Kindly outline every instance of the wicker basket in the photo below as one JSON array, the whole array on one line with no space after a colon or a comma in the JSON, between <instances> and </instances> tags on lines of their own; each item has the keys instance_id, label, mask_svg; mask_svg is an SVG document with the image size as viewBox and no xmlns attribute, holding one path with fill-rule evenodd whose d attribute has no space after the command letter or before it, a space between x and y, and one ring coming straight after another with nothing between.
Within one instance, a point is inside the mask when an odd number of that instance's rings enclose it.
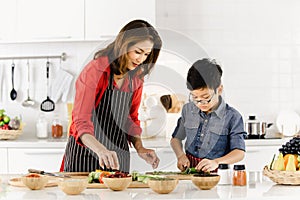
<instances>
[{"instance_id":1,"label":"wicker basket","mask_svg":"<svg viewBox=\"0 0 300 200\"><path fill-rule=\"evenodd\" d=\"M270 170L268 166L265 166L263 170L263 174L268 177L274 182L278 184L287 185L300 185L300 171L294 171L296 172L290 171L286 171Z\"/></svg>"},{"instance_id":2,"label":"wicker basket","mask_svg":"<svg viewBox=\"0 0 300 200\"><path fill-rule=\"evenodd\" d=\"M0 140L13 140L19 137L19 135L23 134L22 133L22 129L18 129L20 130L0 130Z\"/></svg>"}]
</instances>

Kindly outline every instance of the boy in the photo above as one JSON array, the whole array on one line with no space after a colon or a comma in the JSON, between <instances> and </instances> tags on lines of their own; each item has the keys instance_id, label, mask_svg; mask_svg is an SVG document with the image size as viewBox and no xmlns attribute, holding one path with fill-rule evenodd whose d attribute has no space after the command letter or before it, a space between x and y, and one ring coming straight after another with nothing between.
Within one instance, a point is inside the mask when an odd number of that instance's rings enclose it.
<instances>
[{"instance_id":1,"label":"boy","mask_svg":"<svg viewBox=\"0 0 300 200\"><path fill-rule=\"evenodd\" d=\"M187 87L190 91L190 102L184 105L181 116L178 121L170 142L173 150L178 158L177 167L182 171L189 167L194 167L199 171L212 171L217 169L220 163L231 164L240 161L244 158L245 146L244 140L246 134L242 117L238 111L226 104L221 96L223 88L221 83L222 69L217 63L208 59L203 59L195 62L188 71L187 80ZM186 138L184 151L181 142Z\"/></svg>"}]
</instances>

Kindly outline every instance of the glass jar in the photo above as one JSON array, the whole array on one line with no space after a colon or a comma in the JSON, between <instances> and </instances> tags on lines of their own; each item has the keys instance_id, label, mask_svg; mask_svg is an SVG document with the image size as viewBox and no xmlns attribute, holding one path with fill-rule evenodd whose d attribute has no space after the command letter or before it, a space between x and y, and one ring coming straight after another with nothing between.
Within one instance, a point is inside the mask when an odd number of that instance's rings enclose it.
<instances>
[{"instance_id":1,"label":"glass jar","mask_svg":"<svg viewBox=\"0 0 300 200\"><path fill-rule=\"evenodd\" d=\"M218 175L220 175L220 179L219 183L220 185L224 185L231 184L231 179L229 165L227 164L219 164L218 169Z\"/></svg>"},{"instance_id":2,"label":"glass jar","mask_svg":"<svg viewBox=\"0 0 300 200\"><path fill-rule=\"evenodd\" d=\"M47 131L48 124L47 120L44 114L41 114L38 119L36 125L36 136L39 138L47 138L48 136L48 129Z\"/></svg>"},{"instance_id":3,"label":"glass jar","mask_svg":"<svg viewBox=\"0 0 300 200\"><path fill-rule=\"evenodd\" d=\"M233 172L233 179L232 179L234 187L235 186L245 186L247 183L247 177L245 169L245 165L241 164L243 165L234 165Z\"/></svg>"},{"instance_id":4,"label":"glass jar","mask_svg":"<svg viewBox=\"0 0 300 200\"><path fill-rule=\"evenodd\" d=\"M52 137L55 138L61 138L63 135L63 126L61 120L57 118L55 118L52 123Z\"/></svg>"}]
</instances>

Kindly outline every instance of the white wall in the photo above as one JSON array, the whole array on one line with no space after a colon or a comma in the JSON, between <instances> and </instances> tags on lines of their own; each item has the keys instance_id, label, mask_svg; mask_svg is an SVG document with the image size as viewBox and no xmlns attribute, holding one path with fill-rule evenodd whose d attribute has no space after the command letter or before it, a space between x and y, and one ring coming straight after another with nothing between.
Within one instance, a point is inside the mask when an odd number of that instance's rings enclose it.
<instances>
[{"instance_id":1,"label":"white wall","mask_svg":"<svg viewBox=\"0 0 300 200\"><path fill-rule=\"evenodd\" d=\"M157 1L157 28L175 30L191 40L196 41L208 56L214 58L223 66L224 74L223 80L225 88L225 97L228 103L238 109L245 117L251 113L257 114L260 119L270 122L274 121L279 110L289 108L293 109L300 113L300 106L298 102L300 85L300 38L300 12L300 2L295 0L286 1L280 0L222 0L190 0L186 1L178 0ZM26 98L26 60L16 60L15 80L15 87L18 93L17 101L11 101L9 95L11 88L11 60L0 60L0 69L4 68L3 82L0 89L0 108L5 108L8 114L13 116L21 114L25 123L25 133L22 137L35 136L35 122L40 112L39 105L46 97L46 87L45 60L39 60L31 61L32 75L31 97L37 101L37 107L31 108L25 108L20 105ZM57 42L50 43L0 44L0 56L47 55L58 55L65 51L68 55L67 61L61 63L64 69L77 76L84 64L88 61L95 50L102 42ZM176 36L165 34L164 39L164 48L157 64L166 67L180 75L182 79L178 81L173 79L167 74L162 74L155 70L151 80L161 80L165 78L171 80L171 90L177 92L184 93L186 72L192 62L196 60L198 53L200 58L204 56L203 52L191 48L192 44L180 43ZM49 124L56 113L63 119L66 119L66 104L60 101L57 105L55 112L47 113ZM54 78L59 66L59 60L49 60L52 62L50 78ZM72 101L73 89L67 101ZM178 52L172 52L173 48L179 48Z\"/></svg>"},{"instance_id":2,"label":"white wall","mask_svg":"<svg viewBox=\"0 0 300 200\"><path fill-rule=\"evenodd\" d=\"M300 114L299 94L300 84L300 15L299 11L300 7L300 1L294 0L289 1L277 0L203 0L190 0L186 1L178 0L165 0L163 1L157 1L157 26L176 30L181 32L197 41L199 45L203 47L211 58L215 58L223 67L224 71L224 76L223 80L225 88L225 96L228 103L236 108L246 117L249 113L254 113L258 115L259 119L266 120L270 122L274 121L277 114L280 109L294 109Z\"/></svg>"}]
</instances>

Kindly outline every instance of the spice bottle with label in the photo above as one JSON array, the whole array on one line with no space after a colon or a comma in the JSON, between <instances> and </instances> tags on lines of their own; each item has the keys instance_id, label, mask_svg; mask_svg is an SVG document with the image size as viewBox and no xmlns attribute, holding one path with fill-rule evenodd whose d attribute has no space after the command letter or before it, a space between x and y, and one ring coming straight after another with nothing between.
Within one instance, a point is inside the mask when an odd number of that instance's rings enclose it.
<instances>
[{"instance_id":1,"label":"spice bottle with label","mask_svg":"<svg viewBox=\"0 0 300 200\"><path fill-rule=\"evenodd\" d=\"M63 135L63 126L61 120L57 118L55 118L52 123L52 137L55 138L61 138Z\"/></svg>"},{"instance_id":2,"label":"spice bottle with label","mask_svg":"<svg viewBox=\"0 0 300 200\"><path fill-rule=\"evenodd\" d=\"M38 119L36 125L36 136L39 138L47 138L48 136L48 123L46 118L44 114L41 114Z\"/></svg>"},{"instance_id":3,"label":"spice bottle with label","mask_svg":"<svg viewBox=\"0 0 300 200\"><path fill-rule=\"evenodd\" d=\"M218 184L223 185L231 184L231 176L229 166L228 164L219 164L218 171L218 175L220 175L220 180Z\"/></svg>"},{"instance_id":4,"label":"spice bottle with label","mask_svg":"<svg viewBox=\"0 0 300 200\"><path fill-rule=\"evenodd\" d=\"M233 172L233 179L232 179L234 187L235 186L246 186L247 184L247 177L245 169L245 165L241 164L242 165L234 165Z\"/></svg>"}]
</instances>

